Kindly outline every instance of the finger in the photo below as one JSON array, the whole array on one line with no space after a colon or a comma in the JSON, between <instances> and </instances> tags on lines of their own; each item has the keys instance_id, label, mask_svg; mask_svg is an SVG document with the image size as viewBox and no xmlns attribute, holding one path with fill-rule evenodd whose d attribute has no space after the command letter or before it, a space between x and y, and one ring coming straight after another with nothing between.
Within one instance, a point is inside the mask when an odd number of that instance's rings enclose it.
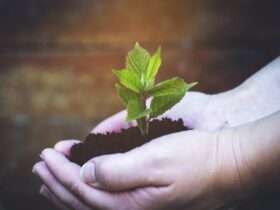
<instances>
[{"instance_id":1,"label":"finger","mask_svg":"<svg viewBox=\"0 0 280 210\"><path fill-rule=\"evenodd\" d=\"M96 126L91 132L94 133L100 133L113 132L117 132L121 130L122 129L128 128L136 124L132 122L126 122L126 115L127 115L126 111L122 111L106 119Z\"/></svg>"},{"instance_id":2,"label":"finger","mask_svg":"<svg viewBox=\"0 0 280 210\"><path fill-rule=\"evenodd\" d=\"M98 188L103 189L110 191L121 191L128 190L141 187L154 186L166 186L172 183L169 176L168 178L163 172L162 166L164 161L164 155L160 154L153 154L153 151L146 150L143 148L139 148L123 154L119 154L107 155L95 158L91 160L84 164L81 170L81 177L84 182L90 185L94 186Z\"/></svg>"},{"instance_id":3,"label":"finger","mask_svg":"<svg viewBox=\"0 0 280 210\"><path fill-rule=\"evenodd\" d=\"M80 141L78 140L64 140L62 141L61 141L55 144L54 148L56 151L61 153L66 156L70 156L71 147L76 144L80 143Z\"/></svg>"},{"instance_id":4,"label":"finger","mask_svg":"<svg viewBox=\"0 0 280 210\"><path fill-rule=\"evenodd\" d=\"M84 210L89 210L91 209L84 204L75 196L60 183L59 183L53 175L49 172L47 167L45 163L41 161L34 166L34 171L41 179L48 188L60 201L60 203L64 203L62 204L70 208Z\"/></svg>"},{"instance_id":5,"label":"finger","mask_svg":"<svg viewBox=\"0 0 280 210\"><path fill-rule=\"evenodd\" d=\"M113 197L114 197L111 193L92 188L81 181L79 173L80 173L80 167L76 164L71 162L64 156L52 149L46 149L42 152L41 156L50 171L59 182L67 189L75 195L77 195L83 201L90 206L94 208L99 208L103 209L104 207L108 208L108 206L114 206L114 201Z\"/></svg>"},{"instance_id":6,"label":"finger","mask_svg":"<svg viewBox=\"0 0 280 210\"><path fill-rule=\"evenodd\" d=\"M40 194L42 195L53 203L54 205L60 209L65 210L71 210L63 204L53 193L51 193L49 189L44 185L40 188Z\"/></svg>"}]
</instances>

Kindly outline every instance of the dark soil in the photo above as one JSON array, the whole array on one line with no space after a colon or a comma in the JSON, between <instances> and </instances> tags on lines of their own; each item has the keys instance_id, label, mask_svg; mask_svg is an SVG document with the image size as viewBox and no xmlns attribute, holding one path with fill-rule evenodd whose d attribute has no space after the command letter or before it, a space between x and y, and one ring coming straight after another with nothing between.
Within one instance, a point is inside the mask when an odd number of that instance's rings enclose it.
<instances>
[{"instance_id":1,"label":"dark soil","mask_svg":"<svg viewBox=\"0 0 280 210\"><path fill-rule=\"evenodd\" d=\"M163 135L169 134L180 131L189 130L187 127L185 127L182 120L173 121L169 119L165 118L161 120L155 120L151 121L150 125L149 134L145 137L141 135L139 129L136 127L132 127L121 131L117 133L97 134L89 134L84 142L74 145L71 150L70 160L80 165L86 162L90 159L94 157L106 154L119 153L125 152L130 150Z\"/></svg>"}]
</instances>

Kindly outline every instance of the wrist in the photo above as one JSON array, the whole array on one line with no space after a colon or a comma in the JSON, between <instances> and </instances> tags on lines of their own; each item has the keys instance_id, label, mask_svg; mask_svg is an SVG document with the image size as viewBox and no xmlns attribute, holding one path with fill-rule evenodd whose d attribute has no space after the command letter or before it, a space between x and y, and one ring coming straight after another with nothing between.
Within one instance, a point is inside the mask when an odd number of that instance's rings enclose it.
<instances>
[{"instance_id":1,"label":"wrist","mask_svg":"<svg viewBox=\"0 0 280 210\"><path fill-rule=\"evenodd\" d=\"M217 161L218 159L216 174L216 188L219 193L221 197L226 203L231 204L236 204L253 197L256 182L252 176L251 171L247 164L246 158L244 152L242 148L242 140L246 134L244 131L240 131L236 128L229 129L225 129L218 132L217 145Z\"/></svg>"},{"instance_id":2,"label":"wrist","mask_svg":"<svg viewBox=\"0 0 280 210\"><path fill-rule=\"evenodd\" d=\"M280 146L279 142L280 136L280 131L278 126L280 123L280 112L278 112L261 120L241 126L224 130L219 132L219 149L217 160L220 160L220 164L218 164L217 177L217 181L221 194L225 196L230 201L241 201L253 199L259 196L264 196L270 193L279 192L280 188L280 183L279 179L280 173L279 166L280 158Z\"/></svg>"},{"instance_id":3,"label":"wrist","mask_svg":"<svg viewBox=\"0 0 280 210\"><path fill-rule=\"evenodd\" d=\"M222 108L226 116L227 123L232 127L254 121L260 119L280 110L279 97L280 99L280 57L279 57L246 80L242 84L235 88L229 91L214 95L214 97L219 102L217 102Z\"/></svg>"},{"instance_id":4,"label":"wrist","mask_svg":"<svg viewBox=\"0 0 280 210\"><path fill-rule=\"evenodd\" d=\"M280 142L279 144L280 136L280 132L279 128L280 120L280 111L269 116L257 121L253 123L248 124L237 129L239 133L243 133L242 134L239 139L239 143L240 152L242 155L242 160L240 165L242 166L243 170L247 172L245 177L247 178L250 183L251 187L255 194L264 193L269 193L275 191L279 191L280 187L280 183L279 179L280 173Z\"/></svg>"},{"instance_id":5,"label":"wrist","mask_svg":"<svg viewBox=\"0 0 280 210\"><path fill-rule=\"evenodd\" d=\"M220 106L228 126L231 127L237 126L258 120L280 110L280 107L278 99L280 98L280 87L279 90L277 88L267 89L263 87L257 81L251 82L246 81L239 86L229 91L228 91L214 95L213 96L216 102Z\"/></svg>"}]
</instances>

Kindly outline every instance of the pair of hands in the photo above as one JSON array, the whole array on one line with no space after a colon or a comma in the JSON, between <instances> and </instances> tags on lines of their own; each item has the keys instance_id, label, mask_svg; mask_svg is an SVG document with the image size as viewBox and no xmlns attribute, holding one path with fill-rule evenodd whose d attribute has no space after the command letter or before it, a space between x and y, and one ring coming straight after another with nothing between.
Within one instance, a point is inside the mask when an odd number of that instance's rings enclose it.
<instances>
[{"instance_id":1,"label":"pair of hands","mask_svg":"<svg viewBox=\"0 0 280 210\"><path fill-rule=\"evenodd\" d=\"M250 98L246 101L241 99L248 97L246 93L239 94L235 91L212 95L196 92L190 92L173 108L163 115L173 119L182 118L186 126L193 128L195 130L176 133L160 137L142 146L121 154L113 154L96 157L85 164L82 168L67 159L71 146L78 142L74 140L68 140L59 142L52 148L45 149L41 154L41 161L34 165L33 172L40 177L43 183L40 193L62 209L87 210L91 209L112 210L140 210L173 209L184 210L209 209L221 207L232 201L234 194L238 194L241 190L240 175L238 168L238 161L235 155L235 150L238 140L231 126L245 123L257 114L249 106L245 106L241 103L249 103ZM124 124L125 113L121 112L109 118L97 126L93 131L97 133L111 131L116 131L129 125ZM236 99L236 95L243 96Z\"/></svg>"}]
</instances>

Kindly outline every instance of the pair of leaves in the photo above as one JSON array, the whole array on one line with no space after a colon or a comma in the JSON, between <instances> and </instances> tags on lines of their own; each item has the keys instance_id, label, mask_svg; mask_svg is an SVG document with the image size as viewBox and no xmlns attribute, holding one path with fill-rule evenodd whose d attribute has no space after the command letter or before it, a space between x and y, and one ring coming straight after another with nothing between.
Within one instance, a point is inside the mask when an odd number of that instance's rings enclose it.
<instances>
[{"instance_id":1,"label":"pair of leaves","mask_svg":"<svg viewBox=\"0 0 280 210\"><path fill-rule=\"evenodd\" d=\"M147 91L146 95L153 97L150 108L145 110L145 106L142 104L143 102L140 95L122 86L117 84L117 88L118 94L122 99L124 103L128 110L127 120L131 120L138 119L144 117L148 115L153 118L159 116L179 102L188 90L198 83L191 83L189 84L185 83L183 79L175 77L169 80L160 83Z\"/></svg>"},{"instance_id":2,"label":"pair of leaves","mask_svg":"<svg viewBox=\"0 0 280 210\"><path fill-rule=\"evenodd\" d=\"M153 86L154 84L155 78L157 74L161 64L161 50L159 47L155 54L151 57L149 53L137 43L136 43L133 49L128 54L126 62L126 68L121 70L113 70L113 72L118 78L121 84L125 87L137 93L139 93Z\"/></svg>"}]
</instances>

